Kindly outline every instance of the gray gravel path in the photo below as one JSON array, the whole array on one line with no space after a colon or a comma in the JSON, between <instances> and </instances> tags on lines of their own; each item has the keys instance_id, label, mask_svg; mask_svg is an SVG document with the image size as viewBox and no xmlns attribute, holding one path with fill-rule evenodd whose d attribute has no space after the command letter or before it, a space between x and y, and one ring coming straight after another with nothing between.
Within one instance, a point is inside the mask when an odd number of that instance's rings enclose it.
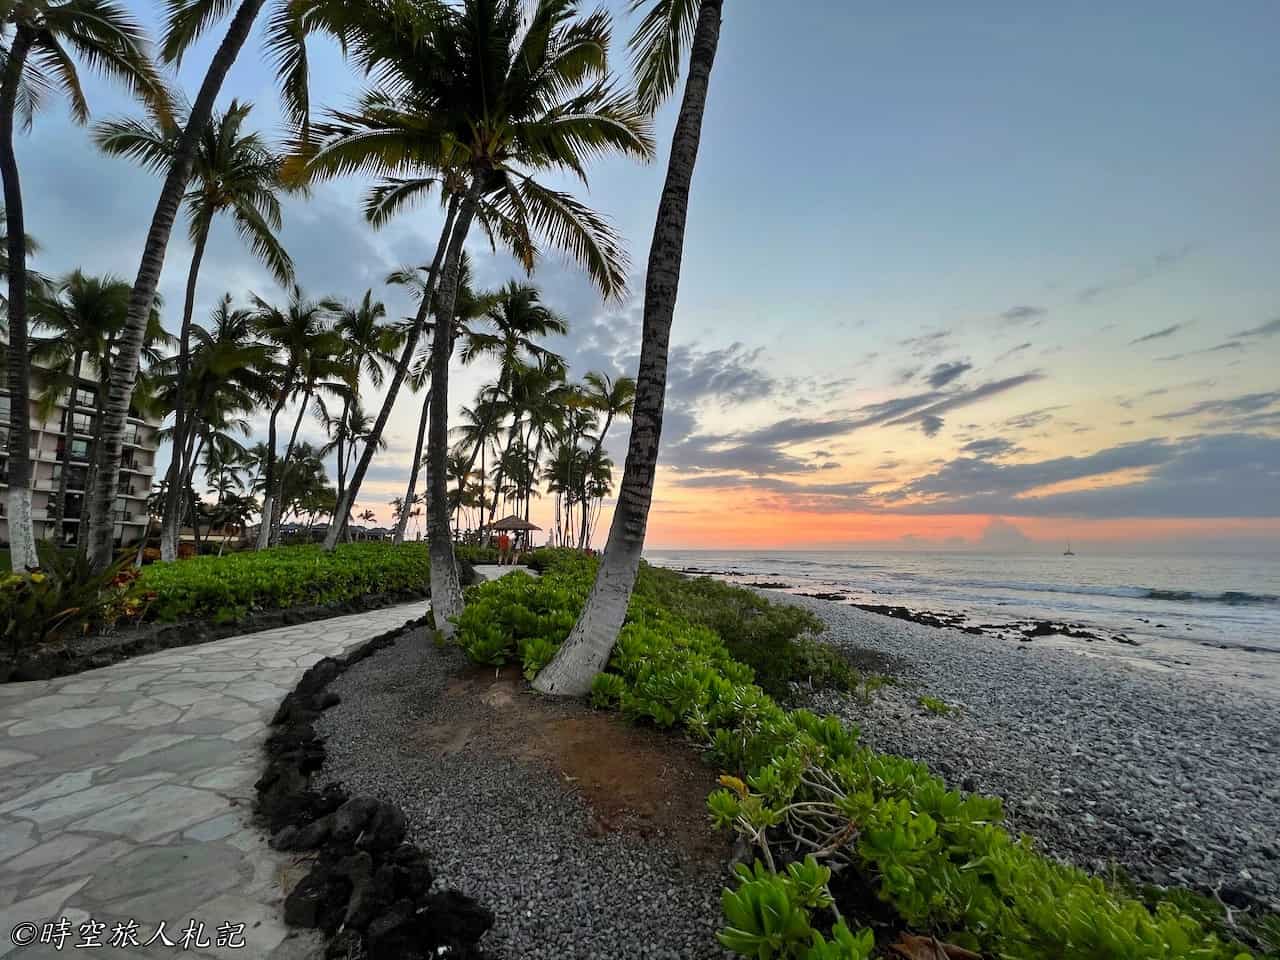
<instances>
[{"instance_id":1,"label":"gray gravel path","mask_svg":"<svg viewBox=\"0 0 1280 960\"><path fill-rule=\"evenodd\" d=\"M660 840L640 840L621 834L591 835L589 810L548 771L504 758L441 754L402 746L421 725L448 720L437 714L439 693L463 665L458 651L439 651L418 632L353 667L330 687L343 698L316 726L326 741L327 762L318 779L341 781L348 791L398 803L408 818L411 839L428 852L439 884L455 886L496 912L497 922L481 945L496 958L634 958L638 960L725 957L713 938L720 921L719 894L726 876L703 868L678 866L677 853Z\"/></svg>"},{"instance_id":2,"label":"gray gravel path","mask_svg":"<svg viewBox=\"0 0 1280 960\"><path fill-rule=\"evenodd\" d=\"M1019 643L912 624L827 601L788 596L789 601L813 610L828 625L822 639L841 648L890 654L909 683L883 688L867 706L857 697L829 692L812 697L814 709L840 714L860 726L865 741L879 750L923 760L953 785L1004 797L1012 827L1032 834L1051 854L1097 870L1118 862L1146 880L1218 889L1226 902L1280 910L1280 691L1259 695L1086 655L1082 650L1038 641ZM944 716L931 713L917 702L922 695L937 697L955 708ZM762 592L777 601L777 591Z\"/></svg>"}]
</instances>

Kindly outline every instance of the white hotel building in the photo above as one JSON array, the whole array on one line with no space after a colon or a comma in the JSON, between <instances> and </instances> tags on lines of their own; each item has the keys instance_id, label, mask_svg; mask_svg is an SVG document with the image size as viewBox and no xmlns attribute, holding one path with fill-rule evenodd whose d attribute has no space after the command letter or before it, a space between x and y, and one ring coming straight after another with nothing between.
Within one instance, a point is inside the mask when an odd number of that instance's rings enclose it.
<instances>
[{"instance_id":1,"label":"white hotel building","mask_svg":"<svg viewBox=\"0 0 1280 960\"><path fill-rule=\"evenodd\" d=\"M69 546L80 541L81 516L87 516L88 506L85 487L95 422L98 383L83 377L70 398L64 395L50 413L43 417L36 399L43 387L41 368L33 367L30 414L33 479L32 509L37 539ZM115 537L122 544L136 543L145 533L148 521L146 504L154 475L160 423L131 416L127 423L115 508ZM0 545L8 546L7 498L10 396L0 381ZM70 442L70 462L65 509L60 524L54 506L62 467L63 451Z\"/></svg>"}]
</instances>

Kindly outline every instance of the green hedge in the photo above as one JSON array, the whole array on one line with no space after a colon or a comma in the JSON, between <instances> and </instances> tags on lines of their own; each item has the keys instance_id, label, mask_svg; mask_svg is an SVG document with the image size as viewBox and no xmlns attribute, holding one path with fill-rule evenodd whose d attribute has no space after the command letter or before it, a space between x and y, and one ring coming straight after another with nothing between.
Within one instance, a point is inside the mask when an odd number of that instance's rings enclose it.
<instances>
[{"instance_id":1,"label":"green hedge","mask_svg":"<svg viewBox=\"0 0 1280 960\"><path fill-rule=\"evenodd\" d=\"M173 563L150 565L144 568L137 587L153 597L145 609L144 618L168 622L203 618L217 623L232 622L253 611L345 602L367 595L406 592L426 592L429 581L429 561L426 543L394 544L378 542L359 542L340 545L330 554L313 545L279 547L270 550L193 558Z\"/></svg>"},{"instance_id":2,"label":"green hedge","mask_svg":"<svg viewBox=\"0 0 1280 960\"><path fill-rule=\"evenodd\" d=\"M1151 909L1101 880L1040 855L1029 838L1015 839L1003 826L1000 800L951 790L922 764L876 753L858 742L858 733L835 717L785 709L753 682L753 670L733 657L725 635L743 617L706 610L720 594L697 584L680 588L644 567L609 668L594 681L592 701L662 727L681 726L728 775L707 802L714 821L753 840L764 862L741 874L736 890L725 890L723 945L747 957L862 960L872 949L868 932L852 933L833 913L826 865L811 859L782 868L782 854L797 848L817 850L824 861L850 870L896 912L902 925L999 958L1058 958L1062 960L1229 960L1249 955L1237 944L1228 944L1168 900ZM494 664L517 658L530 676L548 662L571 628L590 589L594 565L587 557L539 557L545 575L539 581L516 574L473 589L459 621L458 642L478 661ZM755 606L740 599L740 612Z\"/></svg>"}]
</instances>

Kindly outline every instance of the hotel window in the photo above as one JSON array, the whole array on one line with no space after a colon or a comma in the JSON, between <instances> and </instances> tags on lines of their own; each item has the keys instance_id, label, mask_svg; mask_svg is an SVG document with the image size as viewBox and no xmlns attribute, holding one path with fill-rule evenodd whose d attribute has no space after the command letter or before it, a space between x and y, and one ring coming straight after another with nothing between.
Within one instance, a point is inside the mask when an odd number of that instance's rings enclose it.
<instances>
[{"instance_id":1,"label":"hotel window","mask_svg":"<svg viewBox=\"0 0 1280 960\"><path fill-rule=\"evenodd\" d=\"M89 389L79 388L75 390L75 402L77 406L94 406L96 401L96 395L94 391Z\"/></svg>"},{"instance_id":2,"label":"hotel window","mask_svg":"<svg viewBox=\"0 0 1280 960\"><path fill-rule=\"evenodd\" d=\"M92 434L94 421L93 417L86 414L76 413L73 417L73 432L79 434Z\"/></svg>"},{"instance_id":3,"label":"hotel window","mask_svg":"<svg viewBox=\"0 0 1280 960\"><path fill-rule=\"evenodd\" d=\"M89 441L85 439L73 439L71 442L71 458L74 460L87 461L89 454Z\"/></svg>"}]
</instances>

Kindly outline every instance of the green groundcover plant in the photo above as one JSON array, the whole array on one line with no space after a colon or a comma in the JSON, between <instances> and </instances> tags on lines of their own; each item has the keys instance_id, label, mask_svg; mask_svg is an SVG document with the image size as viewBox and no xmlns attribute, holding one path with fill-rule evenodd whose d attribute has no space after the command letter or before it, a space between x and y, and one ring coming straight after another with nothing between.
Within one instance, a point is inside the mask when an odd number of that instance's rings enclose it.
<instances>
[{"instance_id":1,"label":"green groundcover plant","mask_svg":"<svg viewBox=\"0 0 1280 960\"><path fill-rule=\"evenodd\" d=\"M165 622L198 619L221 623L236 621L252 611L311 605L338 604L373 594L424 593L429 582L429 561L426 543L396 545L382 542L358 542L338 546L331 554L313 545L281 547L262 551L200 557L167 564L154 564L144 568L136 586L151 600L144 617Z\"/></svg>"},{"instance_id":2,"label":"green groundcover plant","mask_svg":"<svg viewBox=\"0 0 1280 960\"><path fill-rule=\"evenodd\" d=\"M926 932L951 944L997 958L1059 958L1063 960L1239 960L1250 955L1167 898L1136 899L1115 885L1040 855L1030 837L1015 838L1005 829L1000 799L951 790L922 764L874 752L859 742L858 732L835 717L784 707L758 684L756 673L731 653L735 631L752 631L758 597L723 585L685 579L644 567L608 670L595 679L590 699L597 707L618 709L633 720L683 729L726 774L707 802L714 823L753 842L759 858L751 869L741 868L736 889L724 891L721 944L745 957L811 960L861 960L874 952L874 935L866 930L854 932L838 912L828 885L832 870L848 871L897 915L899 928ZM534 558L541 580L517 574L471 589L456 640L475 661L490 664L518 662L531 677L549 661L574 624L594 578L594 560L578 555L550 552ZM768 634L774 647L797 643L799 631L810 627L799 617ZM811 654L782 650L767 662L799 664ZM823 681L840 684L840 670L833 667Z\"/></svg>"}]
</instances>

